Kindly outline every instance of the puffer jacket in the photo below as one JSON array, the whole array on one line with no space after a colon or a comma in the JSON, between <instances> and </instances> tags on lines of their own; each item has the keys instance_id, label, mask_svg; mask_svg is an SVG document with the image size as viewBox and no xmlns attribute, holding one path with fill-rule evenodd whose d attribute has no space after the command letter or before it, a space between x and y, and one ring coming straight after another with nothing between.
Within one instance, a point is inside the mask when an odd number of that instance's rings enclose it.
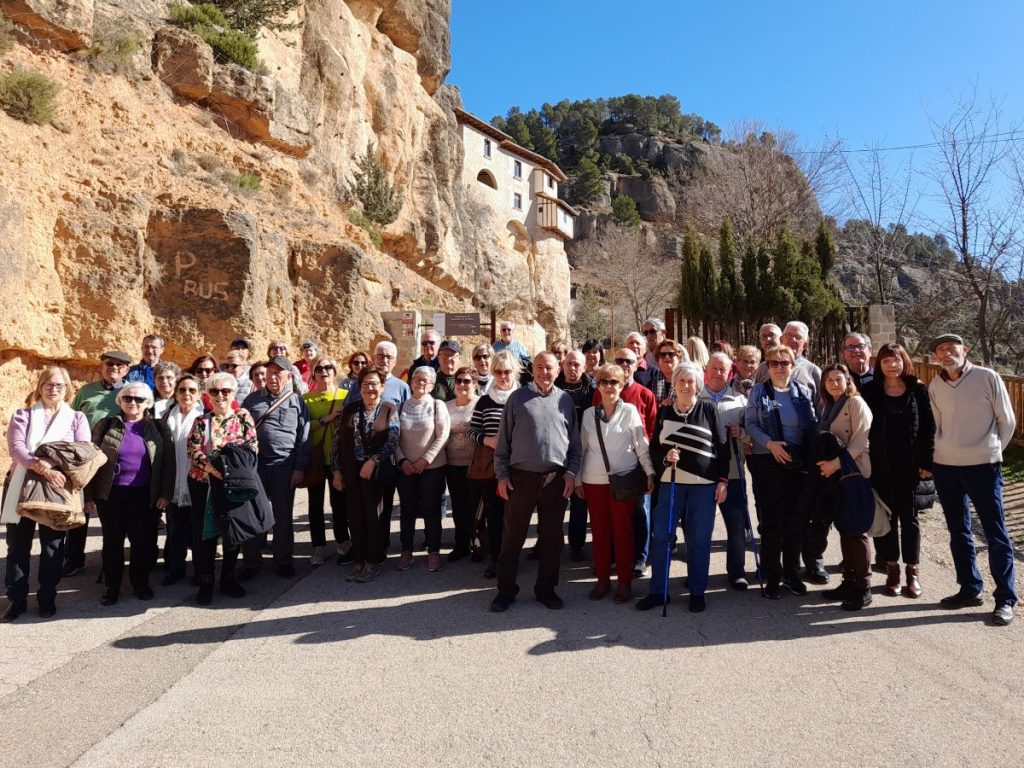
<instances>
[{"instance_id":1,"label":"puffer jacket","mask_svg":"<svg viewBox=\"0 0 1024 768\"><path fill-rule=\"evenodd\" d=\"M41 445L35 452L36 457L47 462L50 466L64 474L68 481L63 488L55 486L31 470L27 474L19 498L18 513L54 530L68 530L86 523L82 510L82 490L102 466L107 463L107 457L93 443L60 441Z\"/></svg>"},{"instance_id":2,"label":"puffer jacket","mask_svg":"<svg viewBox=\"0 0 1024 768\"><path fill-rule=\"evenodd\" d=\"M169 429L163 420L154 420L147 414L144 418L143 437L151 464L150 503L154 505L159 498L173 499L175 476L175 454L173 442ZM93 429L92 440L108 459L85 488L85 501L107 500L113 483L120 445L125 433L125 422L119 414L100 420Z\"/></svg>"}]
</instances>

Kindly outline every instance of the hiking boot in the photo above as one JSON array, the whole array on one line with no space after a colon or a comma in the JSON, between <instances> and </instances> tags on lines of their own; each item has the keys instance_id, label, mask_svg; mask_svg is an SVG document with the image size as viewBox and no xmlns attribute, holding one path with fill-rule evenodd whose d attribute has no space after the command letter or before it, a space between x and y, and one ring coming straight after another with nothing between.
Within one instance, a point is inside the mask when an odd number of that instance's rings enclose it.
<instances>
[{"instance_id":1,"label":"hiking boot","mask_svg":"<svg viewBox=\"0 0 1024 768\"><path fill-rule=\"evenodd\" d=\"M856 611L868 606L872 603L872 596L870 590L852 590L849 595L842 603L840 607L844 610L849 611Z\"/></svg>"},{"instance_id":2,"label":"hiking boot","mask_svg":"<svg viewBox=\"0 0 1024 768\"><path fill-rule=\"evenodd\" d=\"M1007 626L1013 621L1014 617L1013 606L1007 603L997 606L993 612L993 624L1000 626Z\"/></svg>"}]
</instances>

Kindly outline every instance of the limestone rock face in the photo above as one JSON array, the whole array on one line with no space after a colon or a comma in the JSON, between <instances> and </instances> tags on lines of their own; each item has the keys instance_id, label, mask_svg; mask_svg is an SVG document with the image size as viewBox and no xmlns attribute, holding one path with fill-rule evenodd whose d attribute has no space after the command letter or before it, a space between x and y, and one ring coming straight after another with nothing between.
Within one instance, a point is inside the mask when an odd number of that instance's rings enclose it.
<instances>
[{"instance_id":1,"label":"limestone rock face","mask_svg":"<svg viewBox=\"0 0 1024 768\"><path fill-rule=\"evenodd\" d=\"M36 42L59 50L70 51L79 49L88 45L92 35L94 16L94 0L0 0L0 8L6 17L13 20Z\"/></svg>"},{"instance_id":2,"label":"limestone rock face","mask_svg":"<svg viewBox=\"0 0 1024 768\"><path fill-rule=\"evenodd\" d=\"M670 221L674 219L676 211L676 200L663 177L653 175L649 180L639 176L623 176L618 178L617 183L619 194L625 194L633 198L642 219L646 221Z\"/></svg>"},{"instance_id":3,"label":"limestone rock face","mask_svg":"<svg viewBox=\"0 0 1024 768\"><path fill-rule=\"evenodd\" d=\"M6 57L11 64L41 72L61 86L56 118L50 126L27 126L0 112L0 273L6 277L5 320L0 326L0 430L25 396L44 362L62 360L78 383L96 377L98 354L115 347L137 354L142 335L157 331L169 340L165 356L186 366L200 353L223 354L232 337L252 337L259 353L271 337L314 338L340 358L386 335L382 313L418 309L422 312L487 310L494 306L526 326L538 323L553 337L567 333L568 261L560 246L524 243L475 209L472 192L461 182L463 150L452 108L460 105L458 91L442 82L449 69L449 0L304 0L290 20L302 22L291 30L261 32L257 42L267 75L216 62L209 46L190 32L165 26L165 0L0 0L0 6L29 32L43 23L62 31L59 46L16 46ZM127 18L153 43L138 79L92 72L86 63L60 52L87 44L93 16ZM404 204L398 219L374 238L350 221L352 169L370 142Z\"/></svg>"}]
</instances>

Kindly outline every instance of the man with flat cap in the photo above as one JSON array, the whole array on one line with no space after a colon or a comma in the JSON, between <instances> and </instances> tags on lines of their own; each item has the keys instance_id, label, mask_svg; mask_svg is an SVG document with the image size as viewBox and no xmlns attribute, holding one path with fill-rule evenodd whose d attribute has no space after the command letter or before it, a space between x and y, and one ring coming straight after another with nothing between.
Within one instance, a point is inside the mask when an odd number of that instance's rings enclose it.
<instances>
[{"instance_id":1,"label":"man with flat cap","mask_svg":"<svg viewBox=\"0 0 1024 768\"><path fill-rule=\"evenodd\" d=\"M437 355L437 380L432 395L435 399L445 401L454 400L456 396L455 389L455 373L461 365L461 346L458 341L450 340L445 340L440 345Z\"/></svg>"},{"instance_id":2,"label":"man with flat cap","mask_svg":"<svg viewBox=\"0 0 1024 768\"><path fill-rule=\"evenodd\" d=\"M936 425L934 452L934 481L950 535L950 546L960 591L939 601L944 608L956 609L983 605L983 580L977 567L975 545L972 532L969 499L977 513L987 540L989 565L995 585L993 624L1006 626L1013 621L1016 601L1013 548L1005 522L1003 503L1002 454L1013 436L1016 424L1014 412L1002 378L993 370L971 364L967 358L968 349L959 335L945 334L932 340L928 347L942 369L929 385L929 394Z\"/></svg>"}]
</instances>

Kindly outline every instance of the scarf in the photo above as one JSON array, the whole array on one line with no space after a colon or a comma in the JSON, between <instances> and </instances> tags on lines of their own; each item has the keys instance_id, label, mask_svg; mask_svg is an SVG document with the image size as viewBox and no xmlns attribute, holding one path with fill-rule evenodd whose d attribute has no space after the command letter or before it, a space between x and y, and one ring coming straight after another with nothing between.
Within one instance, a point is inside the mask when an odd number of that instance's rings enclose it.
<instances>
[{"instance_id":1,"label":"scarf","mask_svg":"<svg viewBox=\"0 0 1024 768\"><path fill-rule=\"evenodd\" d=\"M518 387L516 386L509 390L500 390L493 387L489 389L487 395L498 405L504 405L509 397Z\"/></svg>"},{"instance_id":2,"label":"scarf","mask_svg":"<svg viewBox=\"0 0 1024 768\"><path fill-rule=\"evenodd\" d=\"M847 401L847 397L844 393L839 399L828 404L823 409L820 421L820 425L823 430L828 430L835 419L841 412Z\"/></svg>"},{"instance_id":3,"label":"scarf","mask_svg":"<svg viewBox=\"0 0 1024 768\"><path fill-rule=\"evenodd\" d=\"M191 464L187 454L187 441L192 429L194 420L203 414L203 408L200 402L187 414L182 414L180 406L176 404L167 410L164 418L169 428L174 443L176 464L175 481L172 502L179 507L191 507L191 500L187 483L188 472Z\"/></svg>"},{"instance_id":4,"label":"scarf","mask_svg":"<svg viewBox=\"0 0 1024 768\"><path fill-rule=\"evenodd\" d=\"M67 404L62 402L48 424L42 402L36 402L29 411L29 422L26 446L29 452L34 454L35 450L42 444L62 440L72 428L75 411ZM27 467L16 463L7 484L3 506L0 512L0 522L7 524L17 524L21 521L16 509L27 474Z\"/></svg>"}]
</instances>

